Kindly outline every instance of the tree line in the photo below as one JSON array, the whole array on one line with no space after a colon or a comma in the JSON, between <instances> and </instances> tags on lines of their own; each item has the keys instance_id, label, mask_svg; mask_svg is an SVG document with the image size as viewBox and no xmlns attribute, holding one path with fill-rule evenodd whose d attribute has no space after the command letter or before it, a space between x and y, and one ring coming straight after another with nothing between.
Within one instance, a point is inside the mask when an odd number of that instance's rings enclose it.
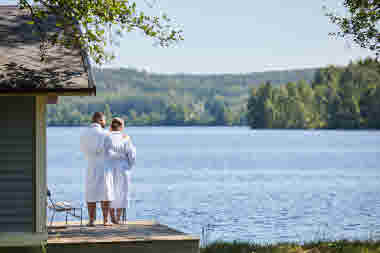
<instances>
[{"instance_id":1,"label":"tree line","mask_svg":"<svg viewBox=\"0 0 380 253\"><path fill-rule=\"evenodd\" d=\"M312 80L316 70L314 69L262 72L264 73L232 74L211 74L205 75L183 74L156 74L124 68L118 69L95 69L95 76L97 91L97 97L68 97L60 98L58 105L48 105L48 125L53 126L70 126L85 125L90 122L91 114L96 111L106 112L110 116L119 116L125 118L128 125L177 125L181 126L192 125L246 125L246 105L250 89L267 80L271 80L273 85L279 85L285 82L296 81L301 79Z\"/></svg>"},{"instance_id":2,"label":"tree line","mask_svg":"<svg viewBox=\"0 0 380 253\"><path fill-rule=\"evenodd\" d=\"M142 126L147 125L160 126L221 125L225 126L248 125L252 128L339 129L380 128L380 65L378 59L367 58L350 64L345 67L329 66L325 68L291 71L282 71L229 75L193 75L179 74L173 75L155 74L129 69L111 69L97 70L95 74L97 82L98 95L94 97L67 97L60 99L59 105L48 105L48 125L53 126L70 126L87 125L90 121L92 113L96 111L104 111L108 117L117 116L125 118L128 125Z\"/></svg>"},{"instance_id":3,"label":"tree line","mask_svg":"<svg viewBox=\"0 0 380 253\"><path fill-rule=\"evenodd\" d=\"M247 108L248 109L247 118L248 125L252 128L277 128L314 129L380 129L380 64L378 59L367 58L354 63L350 63L347 67L341 67L331 66L318 70L315 74L314 80L309 83L305 81L290 82L285 85L275 87L269 82L251 90Z\"/></svg>"},{"instance_id":4,"label":"tree line","mask_svg":"<svg viewBox=\"0 0 380 253\"><path fill-rule=\"evenodd\" d=\"M179 103L165 103L163 99L153 99L141 97L122 97L124 98L107 101L106 103L86 104L78 104L64 103L63 105L54 107L49 106L48 113L48 126L78 126L90 124L92 112L99 111L105 112L106 117L109 119L116 116L126 119L126 125L139 126L168 126L213 125L246 125L246 119L244 111L234 112L221 100L217 98L204 104L205 103L190 104L190 105ZM129 101L125 104L123 101Z\"/></svg>"}]
</instances>

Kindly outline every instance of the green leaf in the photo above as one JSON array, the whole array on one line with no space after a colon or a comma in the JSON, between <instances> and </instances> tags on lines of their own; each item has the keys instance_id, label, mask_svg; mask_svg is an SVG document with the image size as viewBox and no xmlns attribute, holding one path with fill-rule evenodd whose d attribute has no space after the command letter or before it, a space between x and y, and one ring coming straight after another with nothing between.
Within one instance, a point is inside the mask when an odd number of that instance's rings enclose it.
<instances>
[{"instance_id":1,"label":"green leaf","mask_svg":"<svg viewBox=\"0 0 380 253\"><path fill-rule=\"evenodd\" d=\"M105 36L108 25L114 24L125 31L140 30L146 36L155 38L163 44L167 45L174 41L178 41L182 39L182 32L171 26L166 25L169 19L166 15L163 17L150 16L138 10L135 2L131 0L35 0L18 0L19 7L23 7L29 10L29 14L33 14L34 21L27 22L33 24L38 21L43 21L52 15L57 15L60 17L54 25L57 27L64 27L66 23L71 24L72 20L77 20L83 31L80 33L74 29L75 39L82 46L88 49L90 53L94 58L101 62L105 59L109 59L104 50L106 45L113 42L112 36L122 36L121 30L114 33L111 37ZM66 43L71 39L58 40L57 36L49 35L49 41L52 43L62 44ZM45 9L36 7L43 3L49 4L49 8ZM36 5L29 6L27 2L34 2Z\"/></svg>"}]
</instances>

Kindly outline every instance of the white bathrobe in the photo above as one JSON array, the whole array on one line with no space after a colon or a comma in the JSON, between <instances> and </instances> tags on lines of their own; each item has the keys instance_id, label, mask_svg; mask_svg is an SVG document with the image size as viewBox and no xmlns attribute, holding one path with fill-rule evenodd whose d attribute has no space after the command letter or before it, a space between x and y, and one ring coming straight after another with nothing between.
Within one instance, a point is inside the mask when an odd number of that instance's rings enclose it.
<instances>
[{"instance_id":1,"label":"white bathrobe","mask_svg":"<svg viewBox=\"0 0 380 253\"><path fill-rule=\"evenodd\" d=\"M87 202L112 201L113 199L113 192L110 192L106 186L105 177L105 163L104 143L105 139L109 134L109 132L105 130L97 123L92 123L82 134L80 140L80 146L81 150L85 157L88 162L86 177L85 188L85 197Z\"/></svg>"},{"instance_id":2,"label":"white bathrobe","mask_svg":"<svg viewBox=\"0 0 380 253\"><path fill-rule=\"evenodd\" d=\"M114 197L115 197L111 204L111 208L125 208L129 207L129 197L131 170L135 162L136 158L136 149L131 140L129 136L126 135L121 132L111 132L109 136L105 140L105 148L106 164L105 164L107 175L106 173L106 178L112 177L112 180L105 180L113 183L113 185L107 184L107 187L113 187Z\"/></svg>"}]
</instances>

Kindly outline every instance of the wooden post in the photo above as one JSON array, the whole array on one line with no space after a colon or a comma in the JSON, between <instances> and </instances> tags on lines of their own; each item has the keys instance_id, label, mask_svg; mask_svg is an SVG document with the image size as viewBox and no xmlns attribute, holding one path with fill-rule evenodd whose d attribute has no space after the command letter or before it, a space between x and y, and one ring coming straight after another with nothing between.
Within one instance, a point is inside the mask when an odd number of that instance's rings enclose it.
<instances>
[{"instance_id":1,"label":"wooden post","mask_svg":"<svg viewBox=\"0 0 380 253\"><path fill-rule=\"evenodd\" d=\"M58 96L48 96L47 100L47 104L57 104L58 102Z\"/></svg>"},{"instance_id":2,"label":"wooden post","mask_svg":"<svg viewBox=\"0 0 380 253\"><path fill-rule=\"evenodd\" d=\"M46 172L46 110L47 96L36 96L36 108L35 129L36 133L35 137L36 139L35 144L36 156L35 160L36 164L35 181L35 209L35 232L46 232L46 191L47 193Z\"/></svg>"}]
</instances>

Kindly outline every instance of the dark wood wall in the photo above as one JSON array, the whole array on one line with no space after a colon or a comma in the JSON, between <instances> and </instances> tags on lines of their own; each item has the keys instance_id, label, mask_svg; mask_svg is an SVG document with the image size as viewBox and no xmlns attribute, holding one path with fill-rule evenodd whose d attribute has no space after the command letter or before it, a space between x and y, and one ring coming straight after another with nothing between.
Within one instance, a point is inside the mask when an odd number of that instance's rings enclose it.
<instances>
[{"instance_id":1,"label":"dark wood wall","mask_svg":"<svg viewBox=\"0 0 380 253\"><path fill-rule=\"evenodd\" d=\"M0 232L35 232L34 215L34 188L33 179L35 175L35 108L36 98L32 97L0 96Z\"/></svg>"}]
</instances>

